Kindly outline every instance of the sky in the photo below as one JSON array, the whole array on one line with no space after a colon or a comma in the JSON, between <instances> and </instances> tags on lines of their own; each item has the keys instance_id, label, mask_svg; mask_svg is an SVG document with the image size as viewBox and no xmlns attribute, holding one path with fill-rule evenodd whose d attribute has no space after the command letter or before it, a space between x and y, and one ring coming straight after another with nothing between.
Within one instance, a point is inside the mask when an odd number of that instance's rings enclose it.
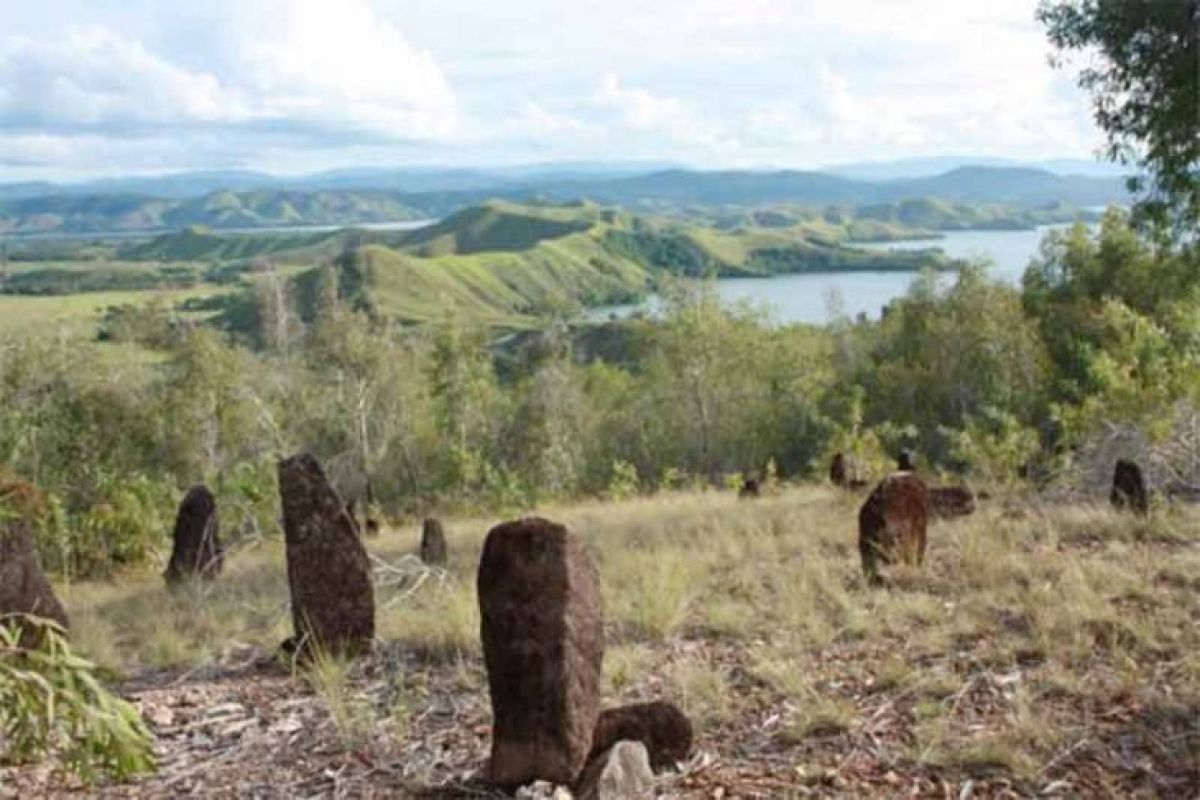
<instances>
[{"instance_id":1,"label":"sky","mask_svg":"<svg viewBox=\"0 0 1200 800\"><path fill-rule=\"evenodd\" d=\"M231 167L292 174L361 166L479 166L567 161L680 163L700 167L814 167L837 163L951 154L1025 159L1092 158L1101 141L1073 75L1048 66L1049 47L1034 17L1036 0L319 0L0 0L0 180L60 179Z\"/></svg>"}]
</instances>

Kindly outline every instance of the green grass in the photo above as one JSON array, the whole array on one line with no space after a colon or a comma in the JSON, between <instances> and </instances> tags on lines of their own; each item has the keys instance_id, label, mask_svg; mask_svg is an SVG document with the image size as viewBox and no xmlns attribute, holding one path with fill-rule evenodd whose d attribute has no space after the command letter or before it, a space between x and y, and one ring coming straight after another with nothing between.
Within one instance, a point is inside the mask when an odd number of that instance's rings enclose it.
<instances>
[{"instance_id":1,"label":"green grass","mask_svg":"<svg viewBox=\"0 0 1200 800\"><path fill-rule=\"evenodd\" d=\"M76 338L92 338L106 309L111 306L146 303L158 297L171 306L190 299L207 297L229 291L227 287L202 284L188 289L163 289L157 290L101 292L60 296L24 296L0 294L0 336L33 332Z\"/></svg>"}]
</instances>

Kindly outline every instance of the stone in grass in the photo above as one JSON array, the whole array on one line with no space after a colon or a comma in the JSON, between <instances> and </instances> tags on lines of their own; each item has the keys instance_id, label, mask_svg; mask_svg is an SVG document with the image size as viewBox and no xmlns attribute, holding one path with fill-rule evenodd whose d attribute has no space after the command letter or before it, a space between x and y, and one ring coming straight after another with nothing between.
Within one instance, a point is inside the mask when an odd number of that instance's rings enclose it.
<instances>
[{"instance_id":1,"label":"stone in grass","mask_svg":"<svg viewBox=\"0 0 1200 800\"><path fill-rule=\"evenodd\" d=\"M829 470L829 480L834 486L841 487L846 487L849 480L846 459L843 453L837 451L832 458Z\"/></svg>"},{"instance_id":2,"label":"stone in grass","mask_svg":"<svg viewBox=\"0 0 1200 800\"><path fill-rule=\"evenodd\" d=\"M214 579L221 571L223 564L223 554L219 537L219 525L216 501L212 493L204 485L196 485L188 491L179 507L173 532L173 549L164 577L168 585L174 585L195 577L207 580Z\"/></svg>"},{"instance_id":3,"label":"stone in grass","mask_svg":"<svg viewBox=\"0 0 1200 800\"><path fill-rule=\"evenodd\" d=\"M1147 514L1149 506L1148 495L1144 478L1140 467L1134 462L1122 459L1117 461L1115 466L1110 497L1111 504L1118 509L1128 508L1138 514L1143 515Z\"/></svg>"},{"instance_id":4,"label":"stone in grass","mask_svg":"<svg viewBox=\"0 0 1200 800\"><path fill-rule=\"evenodd\" d=\"M892 473L876 487L864 503L859 512L859 546L864 574L872 585L880 584L878 565L899 562L918 565L923 563L927 540L927 529L931 508L928 488L914 472Z\"/></svg>"},{"instance_id":5,"label":"stone in grass","mask_svg":"<svg viewBox=\"0 0 1200 800\"><path fill-rule=\"evenodd\" d=\"M0 525L0 624L15 625L19 632L19 644L24 647L35 647L41 640L40 627L29 618L38 617L53 621L66 630L69 625L68 617L40 565L29 520L13 517Z\"/></svg>"},{"instance_id":6,"label":"stone in grass","mask_svg":"<svg viewBox=\"0 0 1200 800\"><path fill-rule=\"evenodd\" d=\"M596 725L590 758L595 758L621 740L639 742L646 747L652 768L657 771L669 768L689 757L693 742L693 726L685 714L676 706L667 702L657 701L623 706L602 711Z\"/></svg>"},{"instance_id":7,"label":"stone in grass","mask_svg":"<svg viewBox=\"0 0 1200 800\"><path fill-rule=\"evenodd\" d=\"M646 747L639 741L619 741L590 761L578 783L576 794L577 800L650 800L653 796L654 779Z\"/></svg>"},{"instance_id":8,"label":"stone in grass","mask_svg":"<svg viewBox=\"0 0 1200 800\"><path fill-rule=\"evenodd\" d=\"M599 713L599 685L604 645L602 604L597 570L580 539L562 526L542 518L527 518L495 526L485 539L477 580L482 642L494 720L489 779L497 785L511 789L539 780L572 786L586 763Z\"/></svg>"},{"instance_id":9,"label":"stone in grass","mask_svg":"<svg viewBox=\"0 0 1200 800\"><path fill-rule=\"evenodd\" d=\"M423 563L444 568L447 563L447 548L443 526L436 518L428 518L423 521L422 532L422 537L420 545L420 557Z\"/></svg>"},{"instance_id":10,"label":"stone in grass","mask_svg":"<svg viewBox=\"0 0 1200 800\"><path fill-rule=\"evenodd\" d=\"M294 636L284 644L286 650L307 657L317 652L352 657L371 650L375 628L375 612L371 566L355 526L315 458L304 453L279 462L279 482L283 511L288 579L291 596Z\"/></svg>"}]
</instances>

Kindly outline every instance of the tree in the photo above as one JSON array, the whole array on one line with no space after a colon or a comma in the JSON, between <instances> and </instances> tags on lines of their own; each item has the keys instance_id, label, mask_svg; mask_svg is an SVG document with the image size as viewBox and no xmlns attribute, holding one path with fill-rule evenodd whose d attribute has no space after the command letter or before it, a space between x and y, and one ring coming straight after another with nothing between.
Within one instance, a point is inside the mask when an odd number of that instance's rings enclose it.
<instances>
[{"instance_id":1,"label":"tree","mask_svg":"<svg viewBox=\"0 0 1200 800\"><path fill-rule=\"evenodd\" d=\"M1043 0L1036 18L1046 26L1049 39L1061 56L1074 50L1096 55L1097 59L1079 73L1079 85L1092 93L1095 120L1108 135L1108 156L1113 160L1136 165L1149 173L1149 186L1134 178L1131 189L1149 191L1140 205L1145 217L1153 221L1173 223L1177 230L1193 230L1200 217L1200 0Z\"/></svg>"}]
</instances>

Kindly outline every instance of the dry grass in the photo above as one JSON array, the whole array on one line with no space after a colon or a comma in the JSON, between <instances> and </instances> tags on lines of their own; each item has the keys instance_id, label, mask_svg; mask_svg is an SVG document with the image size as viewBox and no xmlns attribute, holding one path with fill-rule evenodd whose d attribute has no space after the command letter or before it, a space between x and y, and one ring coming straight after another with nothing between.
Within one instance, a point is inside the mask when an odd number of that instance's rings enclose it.
<instances>
[{"instance_id":1,"label":"dry grass","mask_svg":"<svg viewBox=\"0 0 1200 800\"><path fill-rule=\"evenodd\" d=\"M702 748L801 785L798 773L822 775L832 793L894 795L974 781L979 792L990 779L1031 794L1056 781L1068 780L1068 793L1169 793L1180 774L1200 779L1200 727L1175 729L1166 744L1139 749L1151 714L1200 711L1200 509L1157 510L1147 521L1116 514L1103 506L1046 506L1016 496L991 500L974 516L933 526L926 568L892 571L889 589L868 589L859 573L855 521L857 498L818 487L794 487L774 497L742 502L727 493L687 493L537 509L585 536L600 566L609 623L604 688L609 702L662 697L678 702L695 719ZM128 576L119 584L75 584L66 591L79 647L109 669L129 675L149 667L195 668L245 644L271 649L289 633L281 547L272 544L237 554L215 585L192 594L169 595L156 575ZM452 566L447 579L401 598L402 587L380 591L379 633L466 694L487 696L480 663L474 573L482 538L494 520L462 519L446 523ZM416 549L420 531L407 524L366 543L381 559L397 560ZM419 736L422 694L393 698L399 735ZM1103 755L1121 736L1128 751L1128 765ZM407 685L425 685L421 675L408 675ZM862 780L853 791L837 781ZM352 714L344 727L354 737Z\"/></svg>"}]
</instances>

